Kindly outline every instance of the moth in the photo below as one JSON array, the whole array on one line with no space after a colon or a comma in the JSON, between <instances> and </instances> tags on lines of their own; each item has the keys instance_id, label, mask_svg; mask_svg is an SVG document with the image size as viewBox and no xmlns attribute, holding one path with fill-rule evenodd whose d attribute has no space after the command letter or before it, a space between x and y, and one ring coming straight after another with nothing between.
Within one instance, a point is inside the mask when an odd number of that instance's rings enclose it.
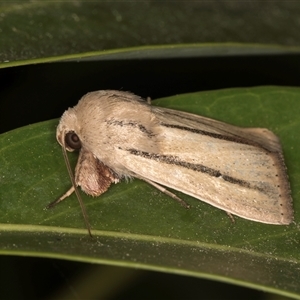
<instances>
[{"instance_id":1,"label":"moth","mask_svg":"<svg viewBox=\"0 0 300 300\"><path fill-rule=\"evenodd\" d=\"M125 178L139 178L161 190L180 202L183 206L188 207L186 203L164 187L170 188L191 196L234 215L254 221L272 224L290 224L293 219L293 212L290 188L281 146L278 137L269 130L261 128L241 128L198 115L166 108L152 106L140 97L128 92L109 90L102 90L89 93L82 97L78 104L64 112L57 127L56 138L62 148L72 183L71 189L47 207L51 207L63 200L75 191L80 202L89 232L89 224L85 210L78 191L77 186L89 195L98 196L105 192L112 183L116 183ZM66 151L80 150L74 177L67 158Z\"/></svg>"}]
</instances>

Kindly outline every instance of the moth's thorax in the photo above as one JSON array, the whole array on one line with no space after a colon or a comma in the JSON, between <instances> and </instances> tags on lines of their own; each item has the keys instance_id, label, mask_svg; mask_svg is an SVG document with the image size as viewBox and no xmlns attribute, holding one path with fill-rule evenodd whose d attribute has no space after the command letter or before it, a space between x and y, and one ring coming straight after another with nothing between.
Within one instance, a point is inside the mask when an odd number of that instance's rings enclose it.
<instances>
[{"instance_id":1,"label":"moth's thorax","mask_svg":"<svg viewBox=\"0 0 300 300\"><path fill-rule=\"evenodd\" d=\"M137 97L128 98L128 101L124 101L123 93L121 91L122 102L117 94L112 98L110 93L100 92L94 92L88 94L81 99L76 106L67 110L63 115L57 129L57 140L62 145L63 134L65 134L69 131L74 131L78 136L81 142L82 148L90 152L102 162L114 170L119 176L131 176L133 175L128 169L123 166L122 150L132 148L138 148L144 151L153 152L158 152L158 145L157 141L159 134L159 126L155 117L151 112L151 106ZM72 150L66 147L67 150Z\"/></svg>"},{"instance_id":2,"label":"moth's thorax","mask_svg":"<svg viewBox=\"0 0 300 300\"><path fill-rule=\"evenodd\" d=\"M101 161L106 165L114 169L117 174L121 176L132 176L129 170L123 166L123 154L122 150L130 148L135 148L144 149L144 151L154 152L158 151L156 141L159 127L156 120L151 113L151 108L148 104L137 99L131 99L131 101L120 101L118 97L103 97L99 98L96 94L90 93L77 104L77 116L81 129L80 138L84 147L91 152Z\"/></svg>"}]
</instances>

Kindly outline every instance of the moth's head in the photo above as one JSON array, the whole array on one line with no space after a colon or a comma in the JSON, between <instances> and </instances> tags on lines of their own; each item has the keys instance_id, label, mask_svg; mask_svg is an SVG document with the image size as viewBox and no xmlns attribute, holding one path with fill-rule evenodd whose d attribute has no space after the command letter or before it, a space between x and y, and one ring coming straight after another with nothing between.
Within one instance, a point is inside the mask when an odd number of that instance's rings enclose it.
<instances>
[{"instance_id":1,"label":"moth's head","mask_svg":"<svg viewBox=\"0 0 300 300\"><path fill-rule=\"evenodd\" d=\"M57 128L56 135L57 140L61 146L71 152L75 150L77 150L81 148L81 141L78 135L80 132L80 127L78 124L78 122L75 109L74 108L70 108L66 111L65 111L61 118Z\"/></svg>"}]
</instances>

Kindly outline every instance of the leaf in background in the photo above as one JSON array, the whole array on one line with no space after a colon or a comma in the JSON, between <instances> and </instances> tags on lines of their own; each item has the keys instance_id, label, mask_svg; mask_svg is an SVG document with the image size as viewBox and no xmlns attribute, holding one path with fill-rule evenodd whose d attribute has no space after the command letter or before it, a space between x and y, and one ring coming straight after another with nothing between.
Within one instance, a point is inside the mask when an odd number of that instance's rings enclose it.
<instances>
[{"instance_id":1,"label":"leaf in background","mask_svg":"<svg viewBox=\"0 0 300 300\"><path fill-rule=\"evenodd\" d=\"M94 198L82 194L92 226L93 240L87 235L80 209L74 194L52 210L44 210L45 206L66 191L71 184L67 173L60 148L55 139L55 131L58 120L53 120L27 126L1 135L0 140L1 166L0 181L0 230L1 238L0 243L1 253L64 258L75 260L132 266L210 278L263 289L291 296L300 295L299 278L299 216L300 179L299 148L300 144L299 103L300 90L296 88L270 87L260 87L245 89L231 89L180 95L154 101L155 105L170 107L195 113L221 120L235 125L247 127L265 127L275 132L281 139L288 169L293 195L296 225L284 226L261 224L236 217L234 225L224 212L198 200L175 192L193 206L190 210L183 209L179 204L138 179L128 183L124 182L113 186L102 197ZM76 164L76 154L70 154L72 165Z\"/></svg>"},{"instance_id":2,"label":"leaf in background","mask_svg":"<svg viewBox=\"0 0 300 300\"><path fill-rule=\"evenodd\" d=\"M189 43L253 43L298 46L300 25L299 20L300 7L298 1L279 1L271 3L267 1L243 2L226 2L196 1L171 3L167 1L154 1L148 0L127 2L117 1L52 1L37 0L33 1L6 1L0 4L0 24L1 28L0 61L5 63L26 60L50 57L104 50L147 45L165 45Z\"/></svg>"}]
</instances>

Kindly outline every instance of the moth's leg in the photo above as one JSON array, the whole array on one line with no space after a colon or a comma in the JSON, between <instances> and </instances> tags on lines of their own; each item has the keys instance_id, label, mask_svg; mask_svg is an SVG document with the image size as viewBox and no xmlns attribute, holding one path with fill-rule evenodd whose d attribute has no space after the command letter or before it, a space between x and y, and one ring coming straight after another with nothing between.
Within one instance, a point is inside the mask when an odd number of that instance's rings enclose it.
<instances>
[{"instance_id":1,"label":"moth's leg","mask_svg":"<svg viewBox=\"0 0 300 300\"><path fill-rule=\"evenodd\" d=\"M74 186L72 186L68 191L59 198L47 205L46 208L47 209L51 208L55 206L66 198L70 196L75 190Z\"/></svg>"},{"instance_id":2,"label":"moth's leg","mask_svg":"<svg viewBox=\"0 0 300 300\"><path fill-rule=\"evenodd\" d=\"M143 180L150 184L159 190L172 198L177 201L184 207L188 209L189 207L190 209L190 205L188 204L183 200L178 197L174 194L158 184L145 178L140 177L136 177Z\"/></svg>"},{"instance_id":3,"label":"moth's leg","mask_svg":"<svg viewBox=\"0 0 300 300\"><path fill-rule=\"evenodd\" d=\"M229 218L231 219L232 223L235 223L235 220L232 214L226 211L225 211Z\"/></svg>"}]
</instances>

